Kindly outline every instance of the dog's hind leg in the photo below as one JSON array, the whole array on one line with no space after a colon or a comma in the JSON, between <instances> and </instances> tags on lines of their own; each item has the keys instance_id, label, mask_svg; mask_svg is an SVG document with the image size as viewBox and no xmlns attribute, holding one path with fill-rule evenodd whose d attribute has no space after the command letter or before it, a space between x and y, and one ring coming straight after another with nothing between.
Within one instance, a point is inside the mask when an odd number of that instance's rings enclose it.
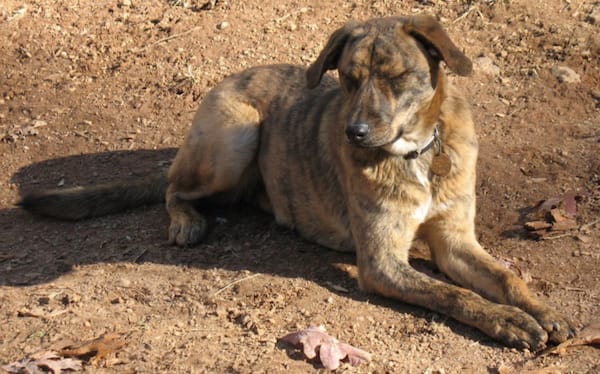
<instances>
[{"instance_id":1,"label":"dog's hind leg","mask_svg":"<svg viewBox=\"0 0 600 374\"><path fill-rule=\"evenodd\" d=\"M206 231L206 221L193 205L194 201L200 199L216 199L220 202L225 201L234 202L240 199L247 193L255 188L259 181L259 176L256 159L260 134L260 119L258 111L239 95L231 91L226 84L216 88L208 94L195 115L192 128L169 170L169 186L166 196L166 205L171 221L169 229L169 242L181 246L194 244L202 239Z\"/></svg>"}]
</instances>

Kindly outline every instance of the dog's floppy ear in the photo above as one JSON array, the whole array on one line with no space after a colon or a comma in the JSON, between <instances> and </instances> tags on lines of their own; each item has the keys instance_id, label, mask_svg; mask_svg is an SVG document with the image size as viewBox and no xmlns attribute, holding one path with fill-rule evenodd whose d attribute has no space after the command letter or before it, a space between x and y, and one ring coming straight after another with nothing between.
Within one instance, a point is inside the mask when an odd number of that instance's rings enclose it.
<instances>
[{"instance_id":1,"label":"dog's floppy ear","mask_svg":"<svg viewBox=\"0 0 600 374\"><path fill-rule=\"evenodd\" d=\"M306 73L307 83L307 87L311 89L316 87L320 82L323 75L327 70L336 69L338 61L349 37L358 24L357 22L349 22L341 28L335 31L330 37L326 45L316 60L308 69Z\"/></svg>"},{"instance_id":2,"label":"dog's floppy ear","mask_svg":"<svg viewBox=\"0 0 600 374\"><path fill-rule=\"evenodd\" d=\"M434 17L427 15L416 15L408 18L403 26L406 32L413 35L434 47L439 53L450 69L457 74L462 76L466 76L470 74L472 70L472 64L469 58L464 55L452 41L446 33L443 28Z\"/></svg>"}]
</instances>

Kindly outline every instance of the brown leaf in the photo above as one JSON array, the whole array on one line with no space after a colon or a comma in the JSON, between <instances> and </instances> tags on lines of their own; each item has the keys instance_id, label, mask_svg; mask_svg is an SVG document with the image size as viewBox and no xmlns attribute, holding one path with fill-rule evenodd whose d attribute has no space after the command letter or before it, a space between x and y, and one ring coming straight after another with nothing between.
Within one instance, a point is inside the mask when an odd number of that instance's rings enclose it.
<instances>
[{"instance_id":1,"label":"brown leaf","mask_svg":"<svg viewBox=\"0 0 600 374\"><path fill-rule=\"evenodd\" d=\"M529 215L529 219L524 225L534 238L543 239L554 234L558 231L569 231L577 228L576 214L577 210L576 194L573 192L569 192L564 195L549 198L538 203Z\"/></svg>"},{"instance_id":2,"label":"brown leaf","mask_svg":"<svg viewBox=\"0 0 600 374\"><path fill-rule=\"evenodd\" d=\"M559 207L562 200L562 197L558 196L555 196L539 202L536 206L535 211L539 213L543 216L552 209L558 208Z\"/></svg>"},{"instance_id":3,"label":"brown leaf","mask_svg":"<svg viewBox=\"0 0 600 374\"><path fill-rule=\"evenodd\" d=\"M572 191L570 191L565 194L563 199L564 207L565 212L568 217L573 218L576 216L577 212L576 194Z\"/></svg>"},{"instance_id":4,"label":"brown leaf","mask_svg":"<svg viewBox=\"0 0 600 374\"><path fill-rule=\"evenodd\" d=\"M564 342L552 349L549 353L558 355L563 356L567 353L568 348L576 346L600 344L600 320L592 322L580 331L575 337Z\"/></svg>"},{"instance_id":5,"label":"brown leaf","mask_svg":"<svg viewBox=\"0 0 600 374\"><path fill-rule=\"evenodd\" d=\"M338 368L340 364L340 360L347 356L347 353L343 351L338 341L331 339L328 340L323 342L319 348L319 356L322 363L324 367L329 369L334 370Z\"/></svg>"},{"instance_id":6,"label":"brown leaf","mask_svg":"<svg viewBox=\"0 0 600 374\"><path fill-rule=\"evenodd\" d=\"M338 368L342 359L347 358L351 365L356 366L363 362L371 361L371 354L367 352L354 347L348 344L339 342L338 340L328 334L323 326L313 326L301 331L290 333L279 340L295 345L302 344L305 356L310 359L316 357L318 352L322 365L327 369L334 370Z\"/></svg>"},{"instance_id":7,"label":"brown leaf","mask_svg":"<svg viewBox=\"0 0 600 374\"><path fill-rule=\"evenodd\" d=\"M555 222L552 226L552 231L568 231L577 228L577 223L575 220L571 219L563 219L565 220L559 222Z\"/></svg>"},{"instance_id":8,"label":"brown leaf","mask_svg":"<svg viewBox=\"0 0 600 374\"><path fill-rule=\"evenodd\" d=\"M55 374L60 374L67 371L82 371L82 363L79 359L65 358L61 357L54 352L49 351L47 352L42 352L27 358L2 366L2 369L6 370L9 373L27 373L34 374L51 372Z\"/></svg>"},{"instance_id":9,"label":"brown leaf","mask_svg":"<svg viewBox=\"0 0 600 374\"><path fill-rule=\"evenodd\" d=\"M345 343L339 343L343 351L347 353L347 357L352 366L357 366L362 363L370 361L372 357L370 353L354 347Z\"/></svg>"},{"instance_id":10,"label":"brown leaf","mask_svg":"<svg viewBox=\"0 0 600 374\"><path fill-rule=\"evenodd\" d=\"M526 229L534 231L540 230L547 229L552 227L552 224L544 221L530 221L525 223L525 225Z\"/></svg>"},{"instance_id":11,"label":"brown leaf","mask_svg":"<svg viewBox=\"0 0 600 374\"><path fill-rule=\"evenodd\" d=\"M59 354L69 357L75 357L94 356L91 361L93 365L98 365L99 361L111 354L114 353L127 344L125 340L121 338L121 334L117 333L106 333L98 338L74 345L65 347L59 351Z\"/></svg>"},{"instance_id":12,"label":"brown leaf","mask_svg":"<svg viewBox=\"0 0 600 374\"><path fill-rule=\"evenodd\" d=\"M561 209L557 208L555 208L550 210L550 214L552 218L555 223L559 223L564 221L568 219L568 218L564 216L561 212Z\"/></svg>"}]
</instances>

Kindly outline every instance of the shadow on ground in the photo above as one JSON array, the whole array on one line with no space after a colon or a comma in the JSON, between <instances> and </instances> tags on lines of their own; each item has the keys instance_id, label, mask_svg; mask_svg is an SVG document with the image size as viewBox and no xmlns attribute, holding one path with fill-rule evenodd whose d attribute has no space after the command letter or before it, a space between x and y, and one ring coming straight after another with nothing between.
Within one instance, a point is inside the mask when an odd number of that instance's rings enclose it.
<instances>
[{"instance_id":1,"label":"shadow on ground","mask_svg":"<svg viewBox=\"0 0 600 374\"><path fill-rule=\"evenodd\" d=\"M336 252L305 241L291 231L277 226L271 216L247 206L206 208L210 226L208 237L201 244L187 248L178 248L165 243L168 220L163 204L135 209L109 216L74 222L59 221L35 216L17 208L0 211L0 221L4 234L0 240L0 286L27 286L49 282L72 271L76 267L89 264L126 262L131 263L152 263L209 269L223 269L233 271L247 270L256 273L271 274L288 278L300 278L324 285L336 284L344 288L349 292L338 292L341 296L385 306L402 313L409 313L425 318L432 318L430 312L380 297L360 292L355 280L345 270L355 263L354 254ZM164 171L175 153L174 149L159 150L121 151L67 157L41 162L25 167L13 176L12 182L18 186L21 193L43 188L56 188L57 184L69 186L108 182L117 179L126 179ZM443 280L430 263L421 257L410 261L418 269ZM457 323L449 323L452 330L480 341L484 335Z\"/></svg>"}]
</instances>

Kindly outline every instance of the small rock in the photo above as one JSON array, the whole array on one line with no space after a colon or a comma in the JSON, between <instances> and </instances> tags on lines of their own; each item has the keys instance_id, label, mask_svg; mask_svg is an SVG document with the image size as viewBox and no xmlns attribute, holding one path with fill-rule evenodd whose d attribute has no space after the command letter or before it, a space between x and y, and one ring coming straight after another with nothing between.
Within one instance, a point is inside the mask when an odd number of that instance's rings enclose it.
<instances>
[{"instance_id":1,"label":"small rock","mask_svg":"<svg viewBox=\"0 0 600 374\"><path fill-rule=\"evenodd\" d=\"M33 120L31 124L35 128L47 126L47 122L43 120Z\"/></svg>"},{"instance_id":2,"label":"small rock","mask_svg":"<svg viewBox=\"0 0 600 374\"><path fill-rule=\"evenodd\" d=\"M130 7L132 4L131 0L122 0L121 2L121 6L126 7Z\"/></svg>"},{"instance_id":3,"label":"small rock","mask_svg":"<svg viewBox=\"0 0 600 374\"><path fill-rule=\"evenodd\" d=\"M32 125L28 125L24 127L21 130L22 135L29 136L35 136L39 134L39 130Z\"/></svg>"},{"instance_id":4,"label":"small rock","mask_svg":"<svg viewBox=\"0 0 600 374\"><path fill-rule=\"evenodd\" d=\"M583 243L587 243L591 242L591 237L586 235L580 234L576 236L576 239L582 242Z\"/></svg>"},{"instance_id":5,"label":"small rock","mask_svg":"<svg viewBox=\"0 0 600 374\"><path fill-rule=\"evenodd\" d=\"M598 4L595 4L590 13L586 18L586 21L591 24L596 25L596 24L600 24L600 4L596 3Z\"/></svg>"},{"instance_id":6,"label":"small rock","mask_svg":"<svg viewBox=\"0 0 600 374\"><path fill-rule=\"evenodd\" d=\"M489 57L480 57L476 59L475 58L475 63L479 68L479 70L488 75L495 76L499 75L500 73L500 68L496 65L493 62Z\"/></svg>"},{"instance_id":7,"label":"small rock","mask_svg":"<svg viewBox=\"0 0 600 374\"><path fill-rule=\"evenodd\" d=\"M230 26L229 22L225 21L224 21L220 23L216 26L218 30L222 30Z\"/></svg>"},{"instance_id":8,"label":"small rock","mask_svg":"<svg viewBox=\"0 0 600 374\"><path fill-rule=\"evenodd\" d=\"M556 66L551 69L552 74L562 83L568 83L566 84L574 83L578 83L581 81L580 76L572 69L568 67L564 66Z\"/></svg>"},{"instance_id":9,"label":"small rock","mask_svg":"<svg viewBox=\"0 0 600 374\"><path fill-rule=\"evenodd\" d=\"M51 298L43 296L45 297L40 297L38 300L39 305L48 305L50 301L50 299Z\"/></svg>"}]
</instances>

